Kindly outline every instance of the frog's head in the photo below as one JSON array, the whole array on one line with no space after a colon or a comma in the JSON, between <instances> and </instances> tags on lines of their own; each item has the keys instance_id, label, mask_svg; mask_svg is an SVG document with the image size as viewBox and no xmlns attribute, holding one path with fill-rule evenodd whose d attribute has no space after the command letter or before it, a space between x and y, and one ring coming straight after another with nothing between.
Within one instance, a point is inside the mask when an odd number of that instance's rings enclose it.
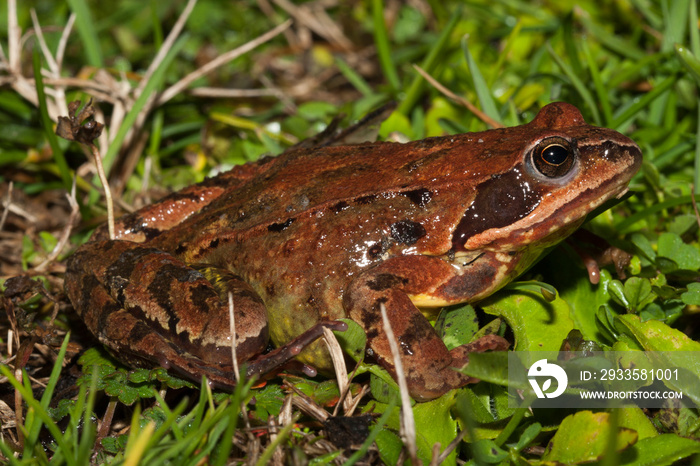
<instances>
[{"instance_id":1,"label":"frog's head","mask_svg":"<svg viewBox=\"0 0 700 466\"><path fill-rule=\"evenodd\" d=\"M510 146L513 159L501 170L479 185L473 202L467 209L453 236L453 245L456 253L488 249L511 251L535 245L543 247L556 243L574 231L591 211L613 197L619 197L627 191L627 185L642 163L641 150L632 140L613 130L587 125L576 107L565 103L554 103L544 107L530 124L503 130L500 144Z\"/></svg>"}]
</instances>

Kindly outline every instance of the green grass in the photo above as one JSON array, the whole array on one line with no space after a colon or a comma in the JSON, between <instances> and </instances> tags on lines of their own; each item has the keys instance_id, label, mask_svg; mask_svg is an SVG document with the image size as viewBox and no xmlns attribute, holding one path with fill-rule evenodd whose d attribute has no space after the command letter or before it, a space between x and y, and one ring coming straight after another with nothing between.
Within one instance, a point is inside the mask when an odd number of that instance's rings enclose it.
<instances>
[{"instance_id":1,"label":"green grass","mask_svg":"<svg viewBox=\"0 0 700 466\"><path fill-rule=\"evenodd\" d=\"M108 150L102 149L125 204L134 205L201 180L217 168L253 161L265 153L277 154L293 143L314 135L339 114L348 124L385 102L396 100L399 108L380 128L382 138L397 130L411 139L487 129L487 125L459 104L441 95L412 68L416 63L447 88L506 126L526 123L549 101L567 101L579 107L587 122L620 130L640 144L645 163L631 184L633 196L590 221L586 227L633 255L624 279L605 269L598 287L589 286L587 275L567 247L558 247L524 277L558 289L558 299L545 306L534 283L514 285L477 305L481 324L502 332L507 328L522 341L577 344L566 325L553 324L544 315L574 322L588 344L617 349L679 349L699 351L700 249L697 218L691 200L700 179L700 42L697 3L689 0L612 2L582 1L573 9L566 2L506 0L415 2L428 10L402 5L387 18L388 1L348 2L327 12L353 45L351 51L325 40L322 31L310 35L314 47L281 35L189 86L261 89L271 82L284 96L209 99L182 93L145 117L142 140L127 137L153 92L167 88L211 58L246 42L288 19L289 14L278 8L268 18L253 1L229 3L201 0L193 10L181 37L145 86L143 95L131 97L124 109L124 123ZM274 441L264 432L258 449L240 450L255 437L242 428L241 401L258 400L247 407L251 424L263 432L268 415L278 416L284 394L277 380L262 389L243 386L232 395L189 388L160 372L129 372L90 352L99 370L84 362L85 374L68 402L54 398L60 365L36 358L22 366L34 376L49 381L48 388L33 392L29 382L12 381L1 394L14 410L13 389L24 399L23 447L10 435L0 448L10 464L82 464L92 455L97 432L86 421L116 406L115 423L132 426L125 434L104 438L96 462L193 463L204 458L216 465L257 452L257 460L265 462L279 444L286 459L330 461L334 454L312 453L309 446L319 441L320 427L303 414ZM582 450L589 446L607 464L639 465L635 458L652 458L660 465L699 455L700 415L692 405L646 412L636 409L612 410L598 417L584 411L568 416L506 407L507 396L494 371L475 362L471 369L488 381L415 406L419 458L428 462L434 442L446 446L462 429L468 431L460 447L445 459L445 464L536 464L550 441L553 448L543 459L576 462L592 459ZM105 68L115 90L125 78L136 88L185 4L128 0L106 9L82 0L33 2L42 26L64 26L71 10L77 18L66 52L62 75L96 80L96 66ZM17 192L46 199L42 213L64 196L49 190L66 187L68 179L87 159L79 146L47 138L47 107L36 108L7 84L0 89L0 182L13 181ZM2 280L38 265L60 235L61 224L43 223L41 234L10 215L3 251ZM392 389L382 395L382 373L375 366L361 365L360 383L372 376L372 395L364 399L361 410L377 413L370 431L384 461L394 464L400 455L399 418ZM0 320L4 358L10 320L24 328L21 343L50 320L52 305L35 292L3 302L9 318ZM63 260L106 217L99 191L89 176L78 183L82 220L59 259ZM331 405L338 391L331 382L294 379L292 383L323 406ZM76 333L79 328L65 299L55 327L86 347L95 342ZM60 298L61 268L50 268L41 275L49 292ZM28 35L21 59L26 78L32 79L34 38ZM587 444L576 440L607 428L624 430L609 441ZM7 55L7 4L0 5L0 40ZM18 21L24 32L32 26L27 3L18 2ZM44 32L50 50L56 51L61 33L54 28ZM115 108L102 97L98 103L109 124ZM67 99L88 101L89 95L71 86ZM460 309L456 322L470 321L471 309ZM136 159L128 163L124 152L136 146ZM41 89L53 89L45 75ZM16 375L2 366L4 377ZM138 432L148 436L138 445Z\"/></svg>"}]
</instances>

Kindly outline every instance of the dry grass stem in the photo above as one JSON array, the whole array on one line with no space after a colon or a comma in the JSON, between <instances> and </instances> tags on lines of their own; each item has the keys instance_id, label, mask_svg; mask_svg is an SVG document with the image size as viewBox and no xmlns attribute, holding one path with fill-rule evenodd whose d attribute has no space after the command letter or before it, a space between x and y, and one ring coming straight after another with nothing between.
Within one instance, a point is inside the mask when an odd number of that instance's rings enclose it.
<instances>
[{"instance_id":1,"label":"dry grass stem","mask_svg":"<svg viewBox=\"0 0 700 466\"><path fill-rule=\"evenodd\" d=\"M292 406L294 394L291 394L286 396L283 402L278 419L278 423L283 426L285 426L292 422Z\"/></svg>"},{"instance_id":2,"label":"dry grass stem","mask_svg":"<svg viewBox=\"0 0 700 466\"><path fill-rule=\"evenodd\" d=\"M296 396L292 397L292 404L307 414L320 421L325 421L330 416L328 412L322 408L314 401L291 384L285 381L285 386L292 390Z\"/></svg>"},{"instance_id":3,"label":"dry grass stem","mask_svg":"<svg viewBox=\"0 0 700 466\"><path fill-rule=\"evenodd\" d=\"M440 83L419 66L414 64L413 66L419 74L425 78L428 82L445 95L456 102L461 104L464 106L480 119L492 128L503 128L503 125L487 115L467 100L455 94Z\"/></svg>"},{"instance_id":4,"label":"dry grass stem","mask_svg":"<svg viewBox=\"0 0 700 466\"><path fill-rule=\"evenodd\" d=\"M300 6L295 5L288 0L272 0L276 4L297 20L299 23L338 47L345 51L350 51L353 47L352 43L343 33L335 21L331 19L321 5L315 4L312 8L307 4Z\"/></svg>"},{"instance_id":5,"label":"dry grass stem","mask_svg":"<svg viewBox=\"0 0 700 466\"><path fill-rule=\"evenodd\" d=\"M44 38L42 30L36 12L34 8L30 9L30 14L34 28L34 32L36 36L50 72L50 73L54 74L58 74L59 71L57 63L54 59L49 50Z\"/></svg>"},{"instance_id":6,"label":"dry grass stem","mask_svg":"<svg viewBox=\"0 0 700 466\"><path fill-rule=\"evenodd\" d=\"M401 425L404 437L403 441L408 450L412 464L420 464L417 457L416 431L410 397L407 386L405 374L402 366L398 344L392 328L388 318L385 305L381 303L380 308L384 330L387 337L392 354L398 384L402 403L402 421Z\"/></svg>"},{"instance_id":7,"label":"dry grass stem","mask_svg":"<svg viewBox=\"0 0 700 466\"><path fill-rule=\"evenodd\" d=\"M101 156L98 149L93 142L90 147L101 183L103 187L108 216L108 226L109 236L113 241L116 237L115 232L115 225L113 199L110 186L103 165Z\"/></svg>"},{"instance_id":8,"label":"dry grass stem","mask_svg":"<svg viewBox=\"0 0 700 466\"><path fill-rule=\"evenodd\" d=\"M154 73L158 68L169 51L179 36L189 16L197 2L197 0L189 0L172 29L163 43L160 49L149 66L139 85L135 90L134 94L138 98L141 94Z\"/></svg>"},{"instance_id":9,"label":"dry grass stem","mask_svg":"<svg viewBox=\"0 0 700 466\"><path fill-rule=\"evenodd\" d=\"M466 429L459 432L456 438L454 438L440 454L437 459L438 463L436 464L442 464L453 451L458 447L466 435L467 435L468 431Z\"/></svg>"},{"instance_id":10,"label":"dry grass stem","mask_svg":"<svg viewBox=\"0 0 700 466\"><path fill-rule=\"evenodd\" d=\"M347 369L343 353L341 347L332 331L324 327L323 330L324 336L324 340L329 351L331 358L332 359L344 412L347 412L350 408L352 401L348 396L349 383ZM340 402L336 407L333 415L336 415L340 405Z\"/></svg>"},{"instance_id":11,"label":"dry grass stem","mask_svg":"<svg viewBox=\"0 0 700 466\"><path fill-rule=\"evenodd\" d=\"M270 440L271 444L275 443L279 429L275 421L274 416L270 414L268 417L267 428L268 426L268 433ZM279 444L275 449L273 453L272 459L272 463L276 465L281 465L284 452Z\"/></svg>"},{"instance_id":12,"label":"dry grass stem","mask_svg":"<svg viewBox=\"0 0 700 466\"><path fill-rule=\"evenodd\" d=\"M10 181L8 185L8 191L4 200L3 201L3 210L2 214L0 218L0 231L4 230L3 229L12 204L12 197L14 185L13 181Z\"/></svg>"},{"instance_id":13,"label":"dry grass stem","mask_svg":"<svg viewBox=\"0 0 700 466\"><path fill-rule=\"evenodd\" d=\"M8 0L8 44L9 70L17 70L20 66L20 59L21 55L20 44L21 30L19 27L17 19L17 13L16 0Z\"/></svg>"},{"instance_id":14,"label":"dry grass stem","mask_svg":"<svg viewBox=\"0 0 700 466\"><path fill-rule=\"evenodd\" d=\"M228 291L228 305L230 324L231 346L231 350L233 369L235 379L237 384L240 383L240 379L239 368L237 360L236 347L235 319L234 310L234 306L232 292Z\"/></svg>"},{"instance_id":15,"label":"dry grass stem","mask_svg":"<svg viewBox=\"0 0 700 466\"><path fill-rule=\"evenodd\" d=\"M43 262L33 269L37 272L43 272L47 266L58 258L59 255L68 243L72 229L79 214L79 206L76 199L76 178L73 178L73 181L70 194L66 193L67 198L71 209L69 216L58 240L56 245L51 252Z\"/></svg>"},{"instance_id":16,"label":"dry grass stem","mask_svg":"<svg viewBox=\"0 0 700 466\"><path fill-rule=\"evenodd\" d=\"M75 13L71 13L65 27L64 28L59 41L58 47L57 47L55 60L58 66L59 71L62 67L64 57L68 39L72 30L76 17Z\"/></svg>"},{"instance_id":17,"label":"dry grass stem","mask_svg":"<svg viewBox=\"0 0 700 466\"><path fill-rule=\"evenodd\" d=\"M433 445L431 453L431 462L428 464L431 466L437 466L440 464L439 460L440 452L440 448L441 446L439 442L437 442Z\"/></svg>"},{"instance_id":18,"label":"dry grass stem","mask_svg":"<svg viewBox=\"0 0 700 466\"><path fill-rule=\"evenodd\" d=\"M280 91L275 89L233 89L225 88L203 87L200 87L189 90L189 94L196 97L217 98L241 98L262 97L277 96Z\"/></svg>"},{"instance_id":19,"label":"dry grass stem","mask_svg":"<svg viewBox=\"0 0 700 466\"><path fill-rule=\"evenodd\" d=\"M276 13L274 9L271 5L268 0L256 0L256 2L263 13L269 18L272 23L276 22ZM295 49L300 48L299 42L295 34L291 29L287 29L283 33L286 39L289 44L290 48Z\"/></svg>"},{"instance_id":20,"label":"dry grass stem","mask_svg":"<svg viewBox=\"0 0 700 466\"><path fill-rule=\"evenodd\" d=\"M235 49L225 53L219 56L198 69L192 72L167 89L155 100L154 105L159 106L168 101L183 91L193 82L217 68L254 49L260 45L268 41L290 27L292 20L287 21L258 37Z\"/></svg>"},{"instance_id":21,"label":"dry grass stem","mask_svg":"<svg viewBox=\"0 0 700 466\"><path fill-rule=\"evenodd\" d=\"M352 399L352 402L346 412L346 416L352 416L357 408L358 408L359 404L364 397L369 391L369 385L363 385L360 389L360 393Z\"/></svg>"}]
</instances>

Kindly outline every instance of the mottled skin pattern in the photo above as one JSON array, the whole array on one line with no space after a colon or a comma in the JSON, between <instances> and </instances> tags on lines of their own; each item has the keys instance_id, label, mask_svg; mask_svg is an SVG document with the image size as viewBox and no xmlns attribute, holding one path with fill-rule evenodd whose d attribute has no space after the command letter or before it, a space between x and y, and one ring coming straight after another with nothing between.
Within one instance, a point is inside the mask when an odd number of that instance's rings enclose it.
<instances>
[{"instance_id":1,"label":"mottled skin pattern","mask_svg":"<svg viewBox=\"0 0 700 466\"><path fill-rule=\"evenodd\" d=\"M394 366L380 318L380 304L384 305L399 345L410 392L416 399L431 399L471 381L452 368L466 365L469 352L506 347L506 341L491 336L449 352L416 306L429 307L476 301L494 292L527 268L543 249L561 240L580 225L588 212L610 198L620 195L642 162L638 146L618 132L587 125L575 107L560 102L544 107L533 122L517 127L429 139L404 144L376 143L289 151L276 158L238 167L122 218L118 227L119 241L108 241L102 229L68 261L66 291L90 330L122 358L134 364L142 361L170 366L194 378L208 375L217 385L232 385L228 307L220 298L231 288L234 295L239 360L251 360L265 348L268 332L275 345L282 345L320 322L349 317L360 324L368 334L368 353L393 374ZM321 342L306 347L300 359L321 369L328 369L331 364ZM204 275L222 282L213 287Z\"/></svg>"}]
</instances>

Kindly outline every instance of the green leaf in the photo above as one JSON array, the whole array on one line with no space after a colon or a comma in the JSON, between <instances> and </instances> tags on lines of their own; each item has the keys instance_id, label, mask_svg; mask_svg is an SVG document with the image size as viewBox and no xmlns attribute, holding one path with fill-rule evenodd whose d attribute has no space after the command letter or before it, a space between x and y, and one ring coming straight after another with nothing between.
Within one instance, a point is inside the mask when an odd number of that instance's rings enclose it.
<instances>
[{"instance_id":1,"label":"green leaf","mask_svg":"<svg viewBox=\"0 0 700 466\"><path fill-rule=\"evenodd\" d=\"M620 464L627 466L660 466L676 464L679 460L686 458L694 454L700 453L700 442L690 439L684 438L674 434L664 434L654 437L646 438L641 440L631 448L619 456Z\"/></svg>"},{"instance_id":2,"label":"green leaf","mask_svg":"<svg viewBox=\"0 0 700 466\"><path fill-rule=\"evenodd\" d=\"M651 285L648 279L637 277L631 277L625 281L624 288L624 294L626 297L631 309L638 309L643 301L649 297L652 291Z\"/></svg>"},{"instance_id":3,"label":"green leaf","mask_svg":"<svg viewBox=\"0 0 700 466\"><path fill-rule=\"evenodd\" d=\"M475 458L484 463L491 464L499 463L509 457L508 452L500 448L493 440L487 439L483 439L477 441L471 445L471 448Z\"/></svg>"},{"instance_id":4,"label":"green leaf","mask_svg":"<svg viewBox=\"0 0 700 466\"><path fill-rule=\"evenodd\" d=\"M460 371L464 373L479 379L503 386L508 386L509 382L508 371L508 353L504 351L499 351L495 352L473 353L469 355L469 362L465 368Z\"/></svg>"},{"instance_id":5,"label":"green leaf","mask_svg":"<svg viewBox=\"0 0 700 466\"><path fill-rule=\"evenodd\" d=\"M539 435L542 430L542 426L536 422L529 425L522 433L515 447L515 451L520 451L529 445Z\"/></svg>"},{"instance_id":6,"label":"green leaf","mask_svg":"<svg viewBox=\"0 0 700 466\"><path fill-rule=\"evenodd\" d=\"M631 337L639 343L648 354L656 360L656 367L677 370L678 376L670 380L664 380L665 385L675 390L683 393L684 398L688 397L696 403L700 403L700 360L696 357L700 349L700 343L694 341L683 333L670 327L664 323L656 320L642 322L638 316L629 314L617 317L616 322L618 329Z\"/></svg>"},{"instance_id":7,"label":"green leaf","mask_svg":"<svg viewBox=\"0 0 700 466\"><path fill-rule=\"evenodd\" d=\"M619 410L620 419L620 426L635 430L638 434L638 438L641 440L647 438L654 437L659 434L647 415L638 406L626 406L628 407L614 408Z\"/></svg>"},{"instance_id":8,"label":"green leaf","mask_svg":"<svg viewBox=\"0 0 700 466\"><path fill-rule=\"evenodd\" d=\"M637 249L644 257L650 261L654 261L656 257L656 253L652 245L645 235L638 233L634 233L631 237L631 241Z\"/></svg>"},{"instance_id":9,"label":"green leaf","mask_svg":"<svg viewBox=\"0 0 700 466\"><path fill-rule=\"evenodd\" d=\"M700 305L700 283L689 283L687 286L687 291L681 294L681 299L685 304L690 305Z\"/></svg>"},{"instance_id":10,"label":"green leaf","mask_svg":"<svg viewBox=\"0 0 700 466\"><path fill-rule=\"evenodd\" d=\"M470 304L466 304L455 307L446 307L441 311L435 324L435 329L442 339L449 350L454 348L471 342L475 335L479 329L479 324L475 309Z\"/></svg>"},{"instance_id":11,"label":"green leaf","mask_svg":"<svg viewBox=\"0 0 700 466\"><path fill-rule=\"evenodd\" d=\"M551 440L543 457L543 461L549 461L567 464L578 464L602 459L607 446L608 440L611 435L615 435L615 451L621 451L627 449L637 441L638 435L636 431L626 428L619 428L613 433L609 414L603 412L593 413L589 411L582 411L575 414L568 416L563 420L554 436Z\"/></svg>"},{"instance_id":12,"label":"green leaf","mask_svg":"<svg viewBox=\"0 0 700 466\"><path fill-rule=\"evenodd\" d=\"M405 135L412 139L413 135L413 129L410 121L408 117L396 111L391 113L387 119L381 124L379 133L380 137L385 138L392 132L397 132Z\"/></svg>"},{"instance_id":13,"label":"green leaf","mask_svg":"<svg viewBox=\"0 0 700 466\"><path fill-rule=\"evenodd\" d=\"M693 340L683 333L670 327L663 322L652 320L653 321L642 322L638 316L628 314L616 317L616 328L620 331L625 333L637 340L647 351L662 351L666 352L677 351L689 352L700 351L700 343ZM700 375L700 366L698 372Z\"/></svg>"},{"instance_id":14,"label":"green leaf","mask_svg":"<svg viewBox=\"0 0 700 466\"><path fill-rule=\"evenodd\" d=\"M700 251L692 245L685 244L679 236L673 233L666 232L659 235L658 246L658 254L675 262L680 269L686 270L697 271L700 267Z\"/></svg>"},{"instance_id":15,"label":"green leaf","mask_svg":"<svg viewBox=\"0 0 700 466\"><path fill-rule=\"evenodd\" d=\"M537 265L546 269L547 275L550 279L552 284L557 288L560 298L570 306L570 316L574 322L574 328L579 329L586 340L600 340L606 338L603 331L598 328L596 316L600 307L610 302L610 296L608 292L608 284L612 280L610 272L605 269L600 269L600 280L598 285L591 284L587 273L583 267L571 267L572 258L568 255L560 253L561 247L547 256Z\"/></svg>"},{"instance_id":16,"label":"green leaf","mask_svg":"<svg viewBox=\"0 0 700 466\"><path fill-rule=\"evenodd\" d=\"M631 309L631 305L626 296L624 286L621 281L617 280L611 280L608 284L607 288L611 298L618 304L622 306L627 309Z\"/></svg>"},{"instance_id":17,"label":"green leaf","mask_svg":"<svg viewBox=\"0 0 700 466\"><path fill-rule=\"evenodd\" d=\"M558 298L551 302L547 302L540 293L520 291L516 292L507 291L486 299L482 304L483 310L489 314L501 316L505 319L514 332L516 343L515 351L558 351L562 342L574 326L570 314L570 308L564 300Z\"/></svg>"},{"instance_id":18,"label":"green leaf","mask_svg":"<svg viewBox=\"0 0 700 466\"><path fill-rule=\"evenodd\" d=\"M435 443L440 443L443 450L457 436L458 428L457 420L453 419L450 413L450 408L454 405L456 391L451 391L446 394L434 400L428 402L415 404L413 408L417 436L416 441L418 449L418 454L425 464L429 464L432 457L432 448ZM452 465L456 464L456 452L454 449L442 464L448 465Z\"/></svg>"},{"instance_id":19,"label":"green leaf","mask_svg":"<svg viewBox=\"0 0 700 466\"><path fill-rule=\"evenodd\" d=\"M334 332L334 334L344 352L352 357L356 361L360 361L363 359L367 340L366 334L360 325L350 319L340 319L348 325L348 329L343 332Z\"/></svg>"},{"instance_id":20,"label":"green leaf","mask_svg":"<svg viewBox=\"0 0 700 466\"><path fill-rule=\"evenodd\" d=\"M486 424L491 423L496 420L488 408L471 388L468 388L458 391L455 407L456 411L461 419L465 420L468 419L479 424Z\"/></svg>"},{"instance_id":21,"label":"green leaf","mask_svg":"<svg viewBox=\"0 0 700 466\"><path fill-rule=\"evenodd\" d=\"M249 406L249 414L255 419L262 422L267 422L270 415L277 416L281 411L285 395L280 385L274 384L269 384L260 390L252 390L251 393L255 398L255 403Z\"/></svg>"},{"instance_id":22,"label":"green leaf","mask_svg":"<svg viewBox=\"0 0 700 466\"><path fill-rule=\"evenodd\" d=\"M399 458L403 448L403 443L398 435L389 429L382 429L378 434L376 440L377 449L378 449L380 457L385 464L398 464Z\"/></svg>"}]
</instances>

